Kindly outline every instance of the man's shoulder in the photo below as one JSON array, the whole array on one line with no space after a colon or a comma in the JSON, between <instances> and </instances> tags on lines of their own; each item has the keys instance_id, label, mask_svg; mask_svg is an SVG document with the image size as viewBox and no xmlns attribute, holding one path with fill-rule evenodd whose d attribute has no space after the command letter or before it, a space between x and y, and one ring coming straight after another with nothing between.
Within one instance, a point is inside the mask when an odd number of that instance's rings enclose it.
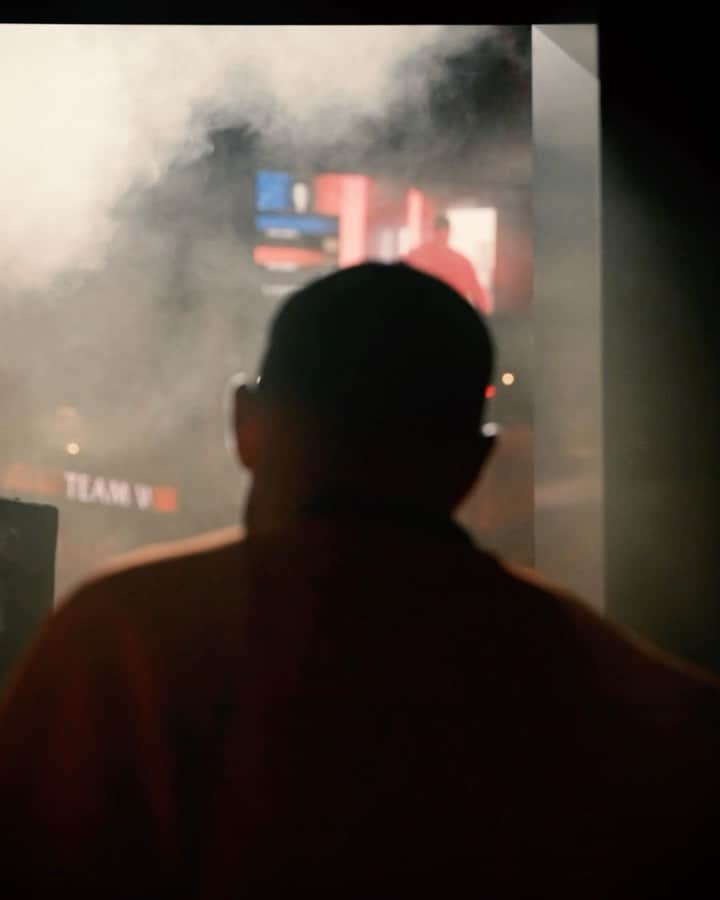
<instances>
[{"instance_id":1,"label":"man's shoulder","mask_svg":"<svg viewBox=\"0 0 720 900\"><path fill-rule=\"evenodd\" d=\"M539 640L545 641L552 658L548 664L557 665L562 657L578 679L588 690L609 700L620 698L632 707L644 707L648 713L668 714L714 709L714 717L720 721L720 679L711 673L664 650L596 610L573 594L533 571L502 562L500 566L502 584L500 591L507 594L514 615L524 616Z\"/></svg>"},{"instance_id":2,"label":"man's shoulder","mask_svg":"<svg viewBox=\"0 0 720 900\"><path fill-rule=\"evenodd\" d=\"M175 541L145 546L109 560L60 600L60 608L68 606L91 608L100 603L106 610L110 605L130 607L137 604L163 603L167 597L174 603L181 602L185 594L201 594L216 589L221 582L230 580L240 564L244 535L239 525Z\"/></svg>"},{"instance_id":3,"label":"man's shoulder","mask_svg":"<svg viewBox=\"0 0 720 900\"><path fill-rule=\"evenodd\" d=\"M183 565L207 561L216 554L222 555L230 551L243 541L245 536L244 531L238 524L172 541L146 545L118 556L112 558L96 571L95 577L102 577L123 572L129 572L155 565Z\"/></svg>"}]
</instances>

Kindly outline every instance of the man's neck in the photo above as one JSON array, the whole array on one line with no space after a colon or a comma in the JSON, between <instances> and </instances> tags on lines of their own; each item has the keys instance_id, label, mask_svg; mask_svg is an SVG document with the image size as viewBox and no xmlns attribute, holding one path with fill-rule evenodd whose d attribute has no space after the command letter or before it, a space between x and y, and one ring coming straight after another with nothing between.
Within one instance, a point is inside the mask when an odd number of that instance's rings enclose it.
<instances>
[{"instance_id":1,"label":"man's neck","mask_svg":"<svg viewBox=\"0 0 720 900\"><path fill-rule=\"evenodd\" d=\"M322 487L293 503L268 502L270 498L262 498L255 492L251 493L246 509L245 524L249 534L279 534L295 529L305 521L322 519L366 524L377 523L397 523L405 526L413 522L451 522L451 511L427 502L418 502L417 497L390 496L382 492L349 486Z\"/></svg>"}]
</instances>

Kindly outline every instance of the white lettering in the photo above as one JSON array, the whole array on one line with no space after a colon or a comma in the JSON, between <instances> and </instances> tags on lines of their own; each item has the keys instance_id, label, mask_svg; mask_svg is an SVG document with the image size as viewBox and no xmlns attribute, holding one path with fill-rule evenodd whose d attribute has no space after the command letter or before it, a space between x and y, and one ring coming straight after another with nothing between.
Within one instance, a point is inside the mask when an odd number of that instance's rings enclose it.
<instances>
[{"instance_id":1,"label":"white lettering","mask_svg":"<svg viewBox=\"0 0 720 900\"><path fill-rule=\"evenodd\" d=\"M101 477L97 477L92 484L89 496L89 502L97 501L105 505L110 505L111 499L106 484L105 479Z\"/></svg>"},{"instance_id":2,"label":"white lettering","mask_svg":"<svg viewBox=\"0 0 720 900\"><path fill-rule=\"evenodd\" d=\"M77 499L77 485L78 473L70 471L64 471L64 475L66 488L66 497L69 499Z\"/></svg>"},{"instance_id":3,"label":"white lettering","mask_svg":"<svg viewBox=\"0 0 720 900\"><path fill-rule=\"evenodd\" d=\"M77 473L77 482L76 495L78 500L85 503L92 502L88 496L88 489L90 481L90 476L85 473Z\"/></svg>"},{"instance_id":4,"label":"white lettering","mask_svg":"<svg viewBox=\"0 0 720 900\"><path fill-rule=\"evenodd\" d=\"M151 505L153 493L151 486L143 484L135 484L134 489L135 497L138 508L142 509L146 509Z\"/></svg>"},{"instance_id":5,"label":"white lettering","mask_svg":"<svg viewBox=\"0 0 720 900\"><path fill-rule=\"evenodd\" d=\"M123 480L70 471L63 471L65 486L65 495L67 499L85 503L97 503L128 508L134 505L141 510L159 509L165 512L175 511L177 507L176 489L165 486L156 490L153 486L142 483L133 483ZM170 495L166 497L163 491L169 491Z\"/></svg>"},{"instance_id":6,"label":"white lettering","mask_svg":"<svg viewBox=\"0 0 720 900\"><path fill-rule=\"evenodd\" d=\"M108 483L109 493L111 501L114 505L127 507L131 506L132 502L130 484L125 481L119 481L111 478Z\"/></svg>"}]
</instances>

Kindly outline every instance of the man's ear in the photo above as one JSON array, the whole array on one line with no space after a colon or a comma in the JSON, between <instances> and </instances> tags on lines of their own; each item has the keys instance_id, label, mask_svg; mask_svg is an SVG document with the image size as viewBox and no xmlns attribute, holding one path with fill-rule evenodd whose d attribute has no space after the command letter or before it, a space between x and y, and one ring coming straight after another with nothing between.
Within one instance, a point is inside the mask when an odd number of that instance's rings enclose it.
<instances>
[{"instance_id":1,"label":"man's ear","mask_svg":"<svg viewBox=\"0 0 720 900\"><path fill-rule=\"evenodd\" d=\"M496 434L484 430L476 436L471 453L467 460L468 465L466 475L467 481L466 492L469 492L481 476L484 468L495 447L496 439Z\"/></svg>"},{"instance_id":2,"label":"man's ear","mask_svg":"<svg viewBox=\"0 0 720 900\"><path fill-rule=\"evenodd\" d=\"M264 431L257 398L247 385L241 384L235 390L233 400L233 423L236 451L242 465L251 471L255 471L263 451Z\"/></svg>"},{"instance_id":3,"label":"man's ear","mask_svg":"<svg viewBox=\"0 0 720 900\"><path fill-rule=\"evenodd\" d=\"M478 474L484 467L495 449L497 437L497 431L483 431L479 437L479 451Z\"/></svg>"},{"instance_id":4,"label":"man's ear","mask_svg":"<svg viewBox=\"0 0 720 900\"><path fill-rule=\"evenodd\" d=\"M455 454L456 466L456 482L454 486L453 509L460 505L470 493L481 476L482 470L491 454L495 445L495 433L483 429L482 433L473 436L464 446L460 453Z\"/></svg>"}]
</instances>

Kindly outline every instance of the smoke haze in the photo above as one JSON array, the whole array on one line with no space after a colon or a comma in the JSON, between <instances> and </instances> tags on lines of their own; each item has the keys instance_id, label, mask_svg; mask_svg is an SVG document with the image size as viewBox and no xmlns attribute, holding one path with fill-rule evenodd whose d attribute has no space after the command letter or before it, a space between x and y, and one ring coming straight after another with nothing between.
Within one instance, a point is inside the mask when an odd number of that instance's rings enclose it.
<instances>
[{"instance_id":1,"label":"smoke haze","mask_svg":"<svg viewBox=\"0 0 720 900\"><path fill-rule=\"evenodd\" d=\"M312 131L331 143L348 135L360 117L381 115L401 90L422 93L442 69L443 58L491 30L477 27L401 26L246 26L228 27L0 25L0 107L3 113L3 140L0 145L0 196L6 212L0 219L0 284L14 290L43 290L57 274L69 268L94 269L105 261L115 230L114 207L128 190L156 185L174 162L188 162L209 152L208 128L248 122L267 138ZM399 65L411 59L414 64L402 80L394 78Z\"/></svg>"}]
</instances>

